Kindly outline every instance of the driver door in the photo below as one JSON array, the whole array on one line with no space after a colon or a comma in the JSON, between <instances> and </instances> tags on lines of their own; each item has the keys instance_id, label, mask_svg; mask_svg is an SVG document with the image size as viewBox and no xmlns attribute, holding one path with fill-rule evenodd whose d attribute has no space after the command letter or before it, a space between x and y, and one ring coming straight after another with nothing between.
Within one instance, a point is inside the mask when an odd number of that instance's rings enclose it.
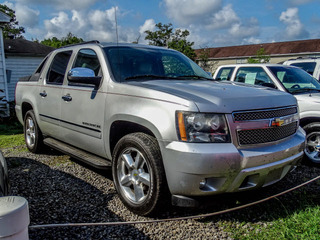
<instances>
[{"instance_id":1,"label":"driver door","mask_svg":"<svg viewBox=\"0 0 320 240\"><path fill-rule=\"evenodd\" d=\"M104 122L105 102L106 95L100 88L90 84L86 84L67 81L62 90L61 123L62 134L64 141L72 145L98 155L105 156L104 146L102 138L102 130ZM102 76L100 61L96 52L93 49L85 48L79 50L74 61L72 68L88 68L94 71L96 76Z\"/></svg>"}]
</instances>

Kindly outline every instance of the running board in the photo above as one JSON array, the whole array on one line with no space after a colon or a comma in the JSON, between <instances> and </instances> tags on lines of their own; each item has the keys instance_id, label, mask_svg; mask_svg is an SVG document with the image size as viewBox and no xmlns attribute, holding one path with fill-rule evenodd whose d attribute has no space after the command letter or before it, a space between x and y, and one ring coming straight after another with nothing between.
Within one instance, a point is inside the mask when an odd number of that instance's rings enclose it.
<instances>
[{"instance_id":1,"label":"running board","mask_svg":"<svg viewBox=\"0 0 320 240\"><path fill-rule=\"evenodd\" d=\"M45 138L44 140L44 144L49 146L50 147L58 150L76 159L96 168L101 169L110 169L111 165L111 164L110 160L105 159L95 155L89 153L72 146L54 139L52 138Z\"/></svg>"}]
</instances>

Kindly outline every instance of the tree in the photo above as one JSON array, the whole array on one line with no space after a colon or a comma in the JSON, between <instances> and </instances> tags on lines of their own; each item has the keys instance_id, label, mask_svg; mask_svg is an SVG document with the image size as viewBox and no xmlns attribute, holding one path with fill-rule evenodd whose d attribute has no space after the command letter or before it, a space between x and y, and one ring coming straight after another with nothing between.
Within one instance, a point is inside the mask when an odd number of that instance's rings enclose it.
<instances>
[{"instance_id":1,"label":"tree","mask_svg":"<svg viewBox=\"0 0 320 240\"><path fill-rule=\"evenodd\" d=\"M172 35L173 28L171 23L167 24L157 23L156 26L157 30L153 32L149 30L145 31L146 35L147 34L145 38L147 40L149 40L149 45L162 46L167 46L170 38Z\"/></svg>"},{"instance_id":2,"label":"tree","mask_svg":"<svg viewBox=\"0 0 320 240\"><path fill-rule=\"evenodd\" d=\"M199 62L198 63L202 68L206 69L208 66L208 62L210 54L210 48L208 47L204 47L202 48L201 48L199 57L198 58Z\"/></svg>"},{"instance_id":3,"label":"tree","mask_svg":"<svg viewBox=\"0 0 320 240\"><path fill-rule=\"evenodd\" d=\"M59 39L57 37L53 37L48 39L44 39L43 41L39 42L44 45L49 46L56 48L60 48L60 47L72 44L76 44L79 43L84 42L82 38L79 38L74 35L70 32L69 32L66 37Z\"/></svg>"},{"instance_id":4,"label":"tree","mask_svg":"<svg viewBox=\"0 0 320 240\"><path fill-rule=\"evenodd\" d=\"M265 49L261 47L258 51L257 50L256 56L255 58L251 58L251 56L248 60L248 63L268 63L270 60L270 56L265 54Z\"/></svg>"},{"instance_id":5,"label":"tree","mask_svg":"<svg viewBox=\"0 0 320 240\"><path fill-rule=\"evenodd\" d=\"M25 31L24 27L19 26L19 22L16 19L15 11L11 9L7 6L3 4L0 4L0 11L6 14L10 17L10 22L6 24L3 25L3 35L5 39L14 38L23 38L22 34L26 32Z\"/></svg>"},{"instance_id":6,"label":"tree","mask_svg":"<svg viewBox=\"0 0 320 240\"><path fill-rule=\"evenodd\" d=\"M149 45L161 46L170 48L181 52L187 56L192 59L194 59L196 55L194 50L192 47L194 44L194 42L190 42L186 39L189 35L190 34L188 30L186 30L182 31L181 29L177 29L173 33L173 28L171 23L167 24L157 23L156 26L157 30L156 31L152 31L148 30L144 32L148 35L146 35L145 39L149 41Z\"/></svg>"}]
</instances>

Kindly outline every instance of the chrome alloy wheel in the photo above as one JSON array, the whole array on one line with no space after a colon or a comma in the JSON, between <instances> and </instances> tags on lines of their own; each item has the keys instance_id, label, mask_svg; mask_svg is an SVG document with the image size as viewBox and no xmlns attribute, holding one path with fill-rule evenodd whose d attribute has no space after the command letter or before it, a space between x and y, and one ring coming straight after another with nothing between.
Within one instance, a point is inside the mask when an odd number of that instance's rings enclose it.
<instances>
[{"instance_id":1,"label":"chrome alloy wheel","mask_svg":"<svg viewBox=\"0 0 320 240\"><path fill-rule=\"evenodd\" d=\"M138 204L144 201L147 197L149 193L152 179L153 178L151 168L149 164L141 153L135 148L130 147L125 149L124 150L119 157L117 168L117 172L118 180L121 190L126 198L131 202L135 204Z\"/></svg>"},{"instance_id":2,"label":"chrome alloy wheel","mask_svg":"<svg viewBox=\"0 0 320 240\"><path fill-rule=\"evenodd\" d=\"M311 161L315 162L316 163L320 163L320 133L318 132L313 132L307 135L307 136L305 153Z\"/></svg>"},{"instance_id":3,"label":"chrome alloy wheel","mask_svg":"<svg viewBox=\"0 0 320 240\"><path fill-rule=\"evenodd\" d=\"M36 139L36 133L35 124L32 118L29 116L26 120L26 141L29 147L32 148L34 147Z\"/></svg>"}]
</instances>

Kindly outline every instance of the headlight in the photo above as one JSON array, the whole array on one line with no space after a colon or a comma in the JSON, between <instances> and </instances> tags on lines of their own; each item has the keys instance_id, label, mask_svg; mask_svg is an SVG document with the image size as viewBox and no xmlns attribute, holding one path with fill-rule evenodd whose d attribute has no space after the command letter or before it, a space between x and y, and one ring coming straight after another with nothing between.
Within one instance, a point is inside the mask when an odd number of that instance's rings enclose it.
<instances>
[{"instance_id":1,"label":"headlight","mask_svg":"<svg viewBox=\"0 0 320 240\"><path fill-rule=\"evenodd\" d=\"M219 143L225 143L230 142L230 137L225 117L223 114L194 113L190 112L177 112L177 119L178 133L180 140L187 142L196 142Z\"/></svg>"}]
</instances>

